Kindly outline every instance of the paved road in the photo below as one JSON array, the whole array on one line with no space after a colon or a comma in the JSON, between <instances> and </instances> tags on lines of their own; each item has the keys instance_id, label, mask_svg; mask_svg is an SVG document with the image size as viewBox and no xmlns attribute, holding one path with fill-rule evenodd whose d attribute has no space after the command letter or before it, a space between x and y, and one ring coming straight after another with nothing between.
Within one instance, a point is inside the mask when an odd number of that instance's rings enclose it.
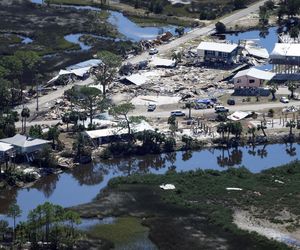
<instances>
[{"instance_id":1,"label":"paved road","mask_svg":"<svg viewBox=\"0 0 300 250\"><path fill-rule=\"evenodd\" d=\"M62 97L65 91L72 88L75 84L78 85L87 85L93 83L94 80L91 77L83 81L78 81L71 84L65 85L67 86L59 87L57 90L53 91L52 91L48 94L40 97L39 100L39 111L43 111L48 109L52 106L56 99L58 99ZM24 105L29 108L31 112L31 115L36 109L36 99L33 99L28 103ZM16 111L20 113L22 110L22 106L19 106L15 108L15 112Z\"/></svg>"},{"instance_id":2,"label":"paved road","mask_svg":"<svg viewBox=\"0 0 300 250\"><path fill-rule=\"evenodd\" d=\"M172 49L174 49L185 43L198 37L204 35L208 35L214 32L215 28L215 23L211 23L211 24L202 28L196 28L187 33L181 37L176 39L171 42L167 44L161 45L158 47L159 53L164 53ZM264 4L267 0L262 0L252 5L247 8L237 11L232 14L222 18L218 20L226 25L241 18L250 14L250 13L254 13L258 11L260 6ZM148 55L148 52L144 52L144 53L129 59L124 62L125 63L129 62L134 64L152 57Z\"/></svg>"},{"instance_id":3,"label":"paved road","mask_svg":"<svg viewBox=\"0 0 300 250\"><path fill-rule=\"evenodd\" d=\"M269 103L247 104L231 106L229 106L230 112L231 114L235 111L259 111L274 108L283 108L289 106L300 106L300 101L292 101L288 104L281 103L279 102ZM137 106L135 111L131 113L131 115L136 116L142 115L146 117L153 118L166 118L170 116L170 111L172 110L167 110L161 111L160 112L159 107L153 112L147 112L146 107L147 106ZM35 125L47 125L49 126L54 125L62 121L60 120L52 120L48 121L37 121L27 122L28 127ZM196 117L205 114L211 114L215 112L214 109L210 109L194 110L193 108L192 112L192 116ZM16 123L16 128L21 128L21 122ZM188 114L188 110L182 110L187 114Z\"/></svg>"},{"instance_id":4,"label":"paved road","mask_svg":"<svg viewBox=\"0 0 300 250\"><path fill-rule=\"evenodd\" d=\"M267 109L282 108L290 106L300 106L300 101L291 101L290 103L286 104L280 102L255 104L246 104L231 106L227 106L229 109L230 113L232 113L236 111L259 111ZM153 112L147 112L145 106L140 106L131 114L134 115L144 115L144 116L153 118L158 117L165 118L170 116L170 111L172 110L167 110L161 111L160 112L159 107ZM196 117L205 114L210 114L215 112L214 108L210 109L192 110L192 116ZM186 109L182 110L187 114L188 114L188 110Z\"/></svg>"}]
</instances>

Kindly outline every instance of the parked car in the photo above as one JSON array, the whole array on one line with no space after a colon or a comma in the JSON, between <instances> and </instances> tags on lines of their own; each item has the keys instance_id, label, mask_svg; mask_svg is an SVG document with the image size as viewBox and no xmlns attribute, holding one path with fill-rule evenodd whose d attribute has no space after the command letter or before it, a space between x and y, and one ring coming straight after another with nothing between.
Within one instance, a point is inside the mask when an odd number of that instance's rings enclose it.
<instances>
[{"instance_id":1,"label":"parked car","mask_svg":"<svg viewBox=\"0 0 300 250\"><path fill-rule=\"evenodd\" d=\"M227 102L228 105L235 105L235 100L233 99L228 99Z\"/></svg>"},{"instance_id":2,"label":"parked car","mask_svg":"<svg viewBox=\"0 0 300 250\"><path fill-rule=\"evenodd\" d=\"M185 113L180 110L173 110L175 111L171 111L171 116L185 116Z\"/></svg>"},{"instance_id":3,"label":"parked car","mask_svg":"<svg viewBox=\"0 0 300 250\"><path fill-rule=\"evenodd\" d=\"M289 99L288 98L283 96L283 97L280 98L280 102L285 103L289 103Z\"/></svg>"},{"instance_id":4,"label":"parked car","mask_svg":"<svg viewBox=\"0 0 300 250\"><path fill-rule=\"evenodd\" d=\"M229 109L221 105L217 105L216 107L215 105L215 111L216 113L229 112Z\"/></svg>"},{"instance_id":5,"label":"parked car","mask_svg":"<svg viewBox=\"0 0 300 250\"><path fill-rule=\"evenodd\" d=\"M149 112L151 112L155 110L156 108L156 104L149 104L147 110Z\"/></svg>"},{"instance_id":6,"label":"parked car","mask_svg":"<svg viewBox=\"0 0 300 250\"><path fill-rule=\"evenodd\" d=\"M149 51L149 55L154 55L158 53L158 50L155 48L151 48Z\"/></svg>"}]
</instances>

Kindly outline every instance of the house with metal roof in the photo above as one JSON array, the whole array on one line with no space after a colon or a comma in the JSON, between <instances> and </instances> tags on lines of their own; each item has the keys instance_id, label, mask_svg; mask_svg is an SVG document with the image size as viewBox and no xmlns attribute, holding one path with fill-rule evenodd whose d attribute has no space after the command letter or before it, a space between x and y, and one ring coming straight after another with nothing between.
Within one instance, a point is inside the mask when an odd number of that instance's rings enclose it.
<instances>
[{"instance_id":1,"label":"house with metal roof","mask_svg":"<svg viewBox=\"0 0 300 250\"><path fill-rule=\"evenodd\" d=\"M128 129L126 128L120 127L118 126L116 127L87 131L82 132L82 133L85 137L89 138L92 143L96 146L114 141L122 140L127 138L128 136ZM153 127L150 124L143 120L140 123L132 125L131 129L133 134L144 131L150 130L154 131Z\"/></svg>"},{"instance_id":2,"label":"house with metal roof","mask_svg":"<svg viewBox=\"0 0 300 250\"><path fill-rule=\"evenodd\" d=\"M272 65L272 71L276 74L275 79L284 81L291 80L300 80L300 44L298 43L276 43L274 48L270 55L270 62Z\"/></svg>"},{"instance_id":3,"label":"house with metal roof","mask_svg":"<svg viewBox=\"0 0 300 250\"><path fill-rule=\"evenodd\" d=\"M233 43L229 44L229 43L205 42L201 42L197 48L197 52L198 56L200 62L207 63L224 63L229 65L234 63L237 53L238 49L238 45Z\"/></svg>"},{"instance_id":4,"label":"house with metal roof","mask_svg":"<svg viewBox=\"0 0 300 250\"><path fill-rule=\"evenodd\" d=\"M275 73L270 72L261 70L254 68L250 68L245 70L240 71L233 77L234 83L234 87L235 89L242 88L258 88L263 87L263 82L272 80L275 75Z\"/></svg>"},{"instance_id":5,"label":"house with metal roof","mask_svg":"<svg viewBox=\"0 0 300 250\"><path fill-rule=\"evenodd\" d=\"M51 143L50 141L41 139L33 138L24 135L18 134L10 138L0 139L0 143L4 143L8 145L13 146L17 154L29 154L34 153L38 151L40 151L47 145Z\"/></svg>"}]
</instances>

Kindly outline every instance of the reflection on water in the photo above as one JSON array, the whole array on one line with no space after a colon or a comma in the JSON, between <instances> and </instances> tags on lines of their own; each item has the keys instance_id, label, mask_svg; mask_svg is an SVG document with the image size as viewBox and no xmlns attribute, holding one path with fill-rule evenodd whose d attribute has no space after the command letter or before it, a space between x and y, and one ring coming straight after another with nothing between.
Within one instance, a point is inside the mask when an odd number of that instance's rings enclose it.
<instances>
[{"instance_id":1,"label":"reflection on water","mask_svg":"<svg viewBox=\"0 0 300 250\"><path fill-rule=\"evenodd\" d=\"M76 167L71 171L56 175L50 175L38 181L35 185L30 188L18 190L14 188L0 191L0 213L5 213L9 205L16 200L23 211L21 219L24 220L30 210L47 201L66 207L88 202L92 200L102 189L106 187L110 179L119 176L128 176L134 174L144 174L149 173L162 174L172 168L178 171L186 171L198 169L208 169L223 170L229 167L235 167L244 166L252 172L256 173L268 168L284 164L296 159L300 149L300 144L277 144L273 145L263 145L255 147L251 146L226 149L207 149L199 151L186 151L155 155L150 155L109 160L98 163Z\"/></svg>"}]
</instances>

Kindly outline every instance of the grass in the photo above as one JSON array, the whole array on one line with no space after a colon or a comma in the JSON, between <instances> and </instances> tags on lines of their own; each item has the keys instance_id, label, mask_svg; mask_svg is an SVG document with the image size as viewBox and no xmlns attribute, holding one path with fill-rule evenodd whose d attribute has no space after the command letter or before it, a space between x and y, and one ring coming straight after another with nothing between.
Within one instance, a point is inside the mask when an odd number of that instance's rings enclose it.
<instances>
[{"instance_id":1,"label":"grass","mask_svg":"<svg viewBox=\"0 0 300 250\"><path fill-rule=\"evenodd\" d=\"M141 225L141 220L137 218L133 217L120 217L115 224L96 225L89 229L88 233L87 231L87 236L94 239L98 239L99 238L108 240L116 244L122 244L130 242L130 241L138 236L138 235L143 234L148 232L148 228L145 227Z\"/></svg>"}]
</instances>

